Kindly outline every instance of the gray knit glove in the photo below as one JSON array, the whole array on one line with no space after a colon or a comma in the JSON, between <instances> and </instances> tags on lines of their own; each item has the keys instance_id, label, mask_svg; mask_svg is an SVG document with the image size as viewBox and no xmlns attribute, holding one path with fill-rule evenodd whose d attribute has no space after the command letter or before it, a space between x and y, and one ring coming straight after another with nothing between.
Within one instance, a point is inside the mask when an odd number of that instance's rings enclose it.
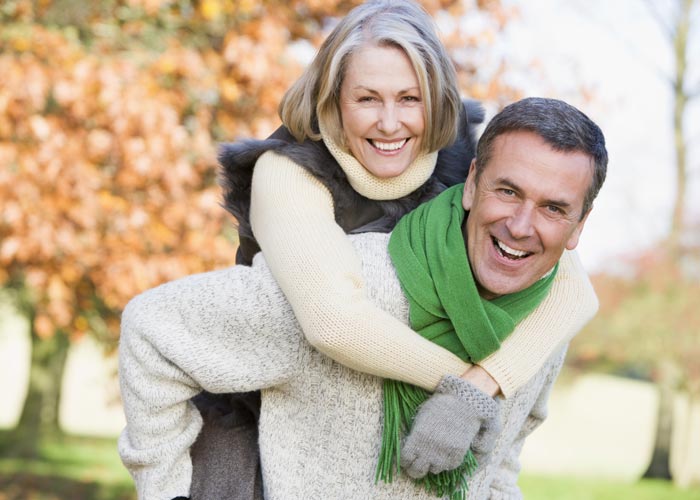
<instances>
[{"instance_id":1,"label":"gray knit glove","mask_svg":"<svg viewBox=\"0 0 700 500\"><path fill-rule=\"evenodd\" d=\"M428 472L435 474L460 467L469 448L473 447L478 460L486 461L489 454L501 429L499 416L500 404L499 399L491 397L468 382L456 376L448 375L443 377L434 394L420 406L413 422L411 431L405 439L401 449L401 468L411 477L416 479L424 477Z\"/></svg>"}]
</instances>

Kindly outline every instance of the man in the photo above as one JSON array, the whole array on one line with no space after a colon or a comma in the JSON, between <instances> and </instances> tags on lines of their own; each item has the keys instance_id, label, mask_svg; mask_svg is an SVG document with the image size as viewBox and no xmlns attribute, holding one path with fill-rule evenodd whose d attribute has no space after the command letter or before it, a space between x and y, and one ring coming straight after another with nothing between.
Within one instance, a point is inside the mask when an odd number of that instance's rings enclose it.
<instances>
[{"instance_id":1,"label":"man","mask_svg":"<svg viewBox=\"0 0 700 500\"><path fill-rule=\"evenodd\" d=\"M239 267L193 276L161 286L134 299L123 313L120 353L122 388L128 424L120 439L120 454L134 477L141 498L170 499L188 493L192 466L186 453L201 427L201 417L188 401L202 389L212 392L240 392L263 389L260 422L261 458L267 498L435 498L406 475L399 475L390 483L376 482L374 473L382 438L383 388L381 379L352 371L323 356L305 343L291 310L259 255L251 268ZM575 108L550 99L525 99L506 108L493 119L482 136L463 191L447 190L421 212L428 217L448 213L449 252L434 266L447 265L460 249L465 258L443 271L441 278L464 275L473 285L476 298L486 309L499 308L548 281L564 251L576 246L593 201L604 180L607 162L603 136L598 127ZM496 442L480 448L494 451L479 458L480 468L469 481L470 498L517 497L518 455L525 438L546 415L546 399L563 361L566 346L549 346L552 354L528 384L504 401L489 423ZM387 251L389 235L367 234L355 236L353 241L362 258L367 292L381 307L405 321L418 310L403 266L399 266L400 283L392 264L400 253ZM418 411L415 428L405 443L412 460L405 465L414 476L445 469L440 456L424 437L431 425L437 425L446 441L462 432L460 422L444 421L445 406L465 405L465 386L454 376L440 384L435 394ZM391 236L393 246L399 245L401 234ZM460 281L454 290L462 294ZM482 337L469 339L478 344Z\"/></svg>"}]
</instances>

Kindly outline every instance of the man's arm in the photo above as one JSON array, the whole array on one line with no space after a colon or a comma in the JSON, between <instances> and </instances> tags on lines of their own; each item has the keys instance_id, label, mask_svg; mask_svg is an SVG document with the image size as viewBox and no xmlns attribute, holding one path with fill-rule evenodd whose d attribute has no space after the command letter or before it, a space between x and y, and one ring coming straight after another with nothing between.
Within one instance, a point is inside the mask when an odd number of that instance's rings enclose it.
<instances>
[{"instance_id":1,"label":"man's arm","mask_svg":"<svg viewBox=\"0 0 700 500\"><path fill-rule=\"evenodd\" d=\"M170 498L188 495L192 471L189 450L201 428L201 416L189 400L204 389L216 393L250 391L283 383L296 373L301 338L292 311L267 269L258 258L251 268L243 266L191 276L150 290L131 300L123 314L119 356L121 389L127 425L119 440L119 450L123 461L133 476L141 499Z\"/></svg>"},{"instance_id":2,"label":"man's arm","mask_svg":"<svg viewBox=\"0 0 700 500\"><path fill-rule=\"evenodd\" d=\"M562 367L567 349L563 347L553 355L545 366L546 373L545 378L537 398L516 437L510 445L506 445L506 449L500 463L494 466L493 479L490 486L489 498L496 500L518 500L523 497L517 482L521 468L520 455L526 438L530 436L535 429L539 427L548 415L548 402L555 382ZM517 414L506 416L504 427L508 425L508 417L517 418Z\"/></svg>"}]
</instances>

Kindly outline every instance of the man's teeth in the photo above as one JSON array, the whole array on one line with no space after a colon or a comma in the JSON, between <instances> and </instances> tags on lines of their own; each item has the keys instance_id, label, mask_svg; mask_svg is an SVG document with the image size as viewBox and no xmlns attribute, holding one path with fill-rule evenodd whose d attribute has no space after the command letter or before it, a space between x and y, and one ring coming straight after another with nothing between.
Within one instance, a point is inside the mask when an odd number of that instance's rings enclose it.
<instances>
[{"instance_id":1,"label":"man's teeth","mask_svg":"<svg viewBox=\"0 0 700 500\"><path fill-rule=\"evenodd\" d=\"M399 149L404 146L408 139L404 139L404 140L396 142L381 142L373 140L371 141L374 147L380 150L385 151L394 151Z\"/></svg>"},{"instance_id":2,"label":"man's teeth","mask_svg":"<svg viewBox=\"0 0 700 500\"><path fill-rule=\"evenodd\" d=\"M509 247L497 239L497 244L503 253L510 257L515 258L520 258L528 255L528 252L513 249Z\"/></svg>"}]
</instances>

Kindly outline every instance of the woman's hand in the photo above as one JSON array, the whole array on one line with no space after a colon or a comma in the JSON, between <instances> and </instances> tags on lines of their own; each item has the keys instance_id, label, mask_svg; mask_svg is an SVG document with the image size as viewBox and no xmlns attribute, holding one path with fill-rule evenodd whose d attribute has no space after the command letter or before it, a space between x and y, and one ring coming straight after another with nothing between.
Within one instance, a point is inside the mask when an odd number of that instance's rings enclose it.
<instances>
[{"instance_id":1,"label":"woman's hand","mask_svg":"<svg viewBox=\"0 0 700 500\"><path fill-rule=\"evenodd\" d=\"M417 413L410 432L405 439L401 451L401 466L409 476L416 479L424 477L429 472L435 474L460 467L470 447L481 458L477 460L486 461L501 430L500 417L500 400L485 393L470 383L458 377L447 375L441 381L434 394L422 404Z\"/></svg>"}]
</instances>

